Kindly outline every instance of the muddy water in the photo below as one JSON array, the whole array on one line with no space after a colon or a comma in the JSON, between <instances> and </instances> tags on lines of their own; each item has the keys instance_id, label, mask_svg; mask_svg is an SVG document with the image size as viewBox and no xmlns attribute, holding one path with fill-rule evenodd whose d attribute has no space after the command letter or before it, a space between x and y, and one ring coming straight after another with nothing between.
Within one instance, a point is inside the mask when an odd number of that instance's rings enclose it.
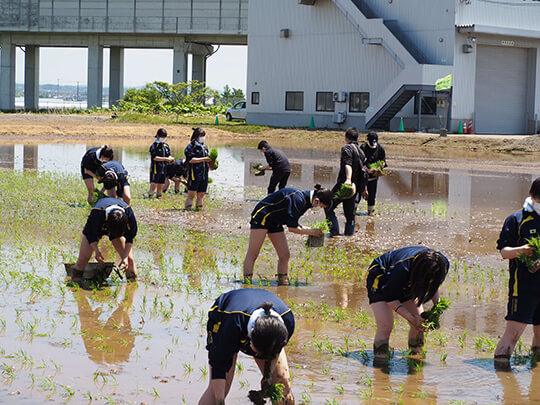
<instances>
[{"instance_id":1,"label":"muddy water","mask_svg":"<svg viewBox=\"0 0 540 405\"><path fill-rule=\"evenodd\" d=\"M408 403L530 403L540 401L540 393L535 388L540 380L540 372L525 355L516 359L511 373L494 372L492 360L493 346L504 329L506 265L495 252L495 243L504 217L520 208L532 180L540 174L540 164L527 158L484 156L479 161L472 156L441 153L418 159L418 151L388 148L390 173L379 181L377 218L365 217L365 205L360 205L355 237L330 240L325 249L305 251L302 237L289 234L293 263L298 273L298 286L277 287L271 283L263 286L297 306L297 328L288 352L297 403L403 402ZM232 144L219 146L220 170L212 174L211 199L220 203L200 214L145 209L140 222L157 223L240 239L232 245L204 244L203 239L186 237L180 250L156 249L142 243L135 253L143 280L136 287L119 281L99 292L76 290L63 285L62 256L50 254L49 264L29 253L26 258L16 249L4 246L1 251L2 288L0 326L1 402L40 403L47 401L81 403L195 403L208 383L205 344L206 311L219 293L242 286L238 282L248 231L247 216L263 192L270 177L255 177L249 169L264 158L252 147ZM442 293L452 301L452 307L443 317L441 329L428 335L426 359L411 359L405 356L407 328L400 320L390 342L396 351L386 365L374 365L371 347L374 330L361 272L358 277L339 273L339 259L328 258L347 252L355 258L344 267L364 269L369 256L389 249L416 244L428 245L445 252L454 264ZM0 146L0 167L17 170L78 174L81 154L92 145L55 143L29 146L20 144ZM338 148L304 150L281 145L293 163L289 185L309 189L315 182L331 187L337 175ZM253 361L241 354L229 403L246 403L247 390L256 388L261 378ZM115 152L135 180L146 181L148 169L147 145L115 146ZM258 272L271 278L276 263L268 245L258 261ZM307 224L323 214L309 212L302 221ZM531 330L525 333L522 354L526 354ZM39 276L15 279L10 271ZM312 266L312 275L302 273L308 265ZM171 195L167 199L184 197Z\"/></svg>"}]
</instances>

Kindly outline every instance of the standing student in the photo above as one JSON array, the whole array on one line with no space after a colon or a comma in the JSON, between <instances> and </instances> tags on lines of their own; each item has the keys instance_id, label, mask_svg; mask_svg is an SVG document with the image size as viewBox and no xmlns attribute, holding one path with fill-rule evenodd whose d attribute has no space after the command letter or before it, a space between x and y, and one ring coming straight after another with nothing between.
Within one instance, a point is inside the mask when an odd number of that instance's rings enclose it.
<instances>
[{"instance_id":1,"label":"standing student","mask_svg":"<svg viewBox=\"0 0 540 405\"><path fill-rule=\"evenodd\" d=\"M290 255L287 239L285 235L283 225L287 226L289 231L293 233L317 236L323 236L321 229L310 229L304 228L298 223L299 219L308 209L320 207L325 209L331 202L331 191L323 188L317 184L314 190L302 190L294 188L284 188L269 195L258 203L251 214L251 228L247 252L243 266L244 281L250 283L253 275L254 264L257 258L263 243L267 235L272 243L278 256L277 272L278 284L287 285L288 266Z\"/></svg>"},{"instance_id":2,"label":"standing student","mask_svg":"<svg viewBox=\"0 0 540 405\"><path fill-rule=\"evenodd\" d=\"M334 237L339 234L339 225L338 220L334 211L339 204L343 204L343 209L346 220L344 234L351 237L354 233L355 221L355 201L357 192L367 198L366 180L367 178L365 162L365 156L358 144L358 132L356 128L352 127L345 132L345 140L346 144L341 148L340 167L336 185L332 188L332 193L338 192L343 184L355 186L356 192L348 198L344 199L341 198L332 200L332 204L325 209L326 217L331 224L330 233Z\"/></svg>"},{"instance_id":3,"label":"standing student","mask_svg":"<svg viewBox=\"0 0 540 405\"><path fill-rule=\"evenodd\" d=\"M193 201L196 197L196 208L201 209L203 205L203 200L208 188L208 183L209 163L213 161L208 155L208 149L205 144L205 131L200 127L194 129L191 137L191 141L185 149L185 153L186 161L188 165L187 177L187 188L188 192L185 204L185 209L192 209Z\"/></svg>"},{"instance_id":4,"label":"standing student","mask_svg":"<svg viewBox=\"0 0 540 405\"><path fill-rule=\"evenodd\" d=\"M240 289L225 293L217 298L208 314L207 333L207 346L210 369L210 381L208 386L199 401L199 405L209 405L224 404L235 374L237 356L239 351L253 357L263 376L262 387L277 383L283 384L285 400L281 403L288 404L294 404L294 398L291 392L291 383L286 354L283 348L288 342L294 332L295 322L293 313L282 300L266 290L256 289Z\"/></svg>"},{"instance_id":5,"label":"standing student","mask_svg":"<svg viewBox=\"0 0 540 405\"><path fill-rule=\"evenodd\" d=\"M180 190L180 184L184 184L187 185L187 163L182 159L176 159L172 164L168 165L167 170L167 174L162 192L166 192L169 186L171 181L174 183L174 192L179 194Z\"/></svg>"},{"instance_id":6,"label":"standing student","mask_svg":"<svg viewBox=\"0 0 540 405\"><path fill-rule=\"evenodd\" d=\"M518 256L522 255L531 256L534 252L534 248L528 245L527 240L533 237L538 237L540 233L540 176L532 184L529 192L530 196L525 200L522 210L515 212L506 218L497 245L503 259L509 259L509 272L510 270L508 301L505 332L499 341L495 351L495 368L509 368L511 356L515 346L528 324L533 324L532 354L540 358L540 270L533 268L528 268L526 264L522 262Z\"/></svg>"},{"instance_id":7,"label":"standing student","mask_svg":"<svg viewBox=\"0 0 540 405\"><path fill-rule=\"evenodd\" d=\"M288 159L284 152L279 149L272 148L265 140L260 141L257 148L264 154L267 162L267 166L261 166L258 170L271 170L272 173L267 191L269 195L274 192L277 185L279 189L285 188L291 172L290 164Z\"/></svg>"},{"instance_id":8,"label":"standing student","mask_svg":"<svg viewBox=\"0 0 540 405\"><path fill-rule=\"evenodd\" d=\"M370 305L376 319L377 329L373 344L374 355L379 358L387 356L389 349L389 340L394 324L394 312L408 321L410 325L408 342L411 352L416 353L421 352L424 342L424 320L421 316L423 305L431 299L434 305L439 301L439 288L446 276L449 268L449 263L446 257L441 253L425 247L407 247L387 252L375 259L369 267L366 286Z\"/></svg>"},{"instance_id":9,"label":"standing student","mask_svg":"<svg viewBox=\"0 0 540 405\"><path fill-rule=\"evenodd\" d=\"M375 206L378 178L383 173L376 169L369 169L369 165L380 161L383 162L382 166L383 168L387 167L385 150L378 142L378 134L371 130L367 135L367 141L360 146L365 155L368 175L367 189L368 195L367 199L368 207L367 206L369 216L375 215Z\"/></svg>"},{"instance_id":10,"label":"standing student","mask_svg":"<svg viewBox=\"0 0 540 405\"><path fill-rule=\"evenodd\" d=\"M81 165L81 174L88 191L88 203L93 204L93 193L95 188L94 183L94 179L99 180L97 173L98 168L104 163L114 159L113 150L106 145L89 149L82 158Z\"/></svg>"},{"instance_id":11,"label":"standing student","mask_svg":"<svg viewBox=\"0 0 540 405\"><path fill-rule=\"evenodd\" d=\"M112 160L104 163L97 171L97 173L100 178L99 183L102 183L109 197L117 198L121 198L125 203L129 205L131 201L130 185L128 179L128 173L120 161Z\"/></svg>"},{"instance_id":12,"label":"standing student","mask_svg":"<svg viewBox=\"0 0 540 405\"><path fill-rule=\"evenodd\" d=\"M103 263L104 258L98 246L99 241L103 236L107 235L113 246L119 255L121 260L119 267L125 270L126 278L130 281L134 281L138 278L135 264L132 253L133 242L137 232L137 221L131 208L124 201L110 197L106 197L99 200L91 211L83 231L79 254L77 261L74 267L71 279L74 282L81 282L84 270L93 254L98 262Z\"/></svg>"},{"instance_id":13,"label":"standing student","mask_svg":"<svg viewBox=\"0 0 540 405\"><path fill-rule=\"evenodd\" d=\"M164 128L160 128L157 132L155 141L151 146L149 151L151 156L150 175L150 187L148 192L148 196L151 197L155 191L157 199L161 197L167 171L168 164L174 162L174 158L171 154L169 145L165 142L167 137L167 132Z\"/></svg>"}]
</instances>

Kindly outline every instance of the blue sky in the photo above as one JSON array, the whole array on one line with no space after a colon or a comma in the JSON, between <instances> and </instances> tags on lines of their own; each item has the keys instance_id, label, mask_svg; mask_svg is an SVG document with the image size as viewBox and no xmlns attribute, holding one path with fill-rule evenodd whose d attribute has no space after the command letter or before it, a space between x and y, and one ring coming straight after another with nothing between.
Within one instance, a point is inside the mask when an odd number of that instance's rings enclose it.
<instances>
[{"instance_id":1,"label":"blue sky","mask_svg":"<svg viewBox=\"0 0 540 405\"><path fill-rule=\"evenodd\" d=\"M86 84L87 76L87 50L83 48L40 48L40 84L54 84L58 83L66 85ZM156 80L170 82L172 81L172 62L173 54L172 50L130 49L126 49L124 56L124 81L125 87L139 86ZM247 55L247 46L221 46L218 51L208 59L207 68L207 86L221 91L226 84L233 88L246 89ZM16 83L24 83L24 52L17 47L17 63ZM105 48L104 55L104 87L108 86L109 51ZM189 69L192 64L189 59Z\"/></svg>"}]
</instances>

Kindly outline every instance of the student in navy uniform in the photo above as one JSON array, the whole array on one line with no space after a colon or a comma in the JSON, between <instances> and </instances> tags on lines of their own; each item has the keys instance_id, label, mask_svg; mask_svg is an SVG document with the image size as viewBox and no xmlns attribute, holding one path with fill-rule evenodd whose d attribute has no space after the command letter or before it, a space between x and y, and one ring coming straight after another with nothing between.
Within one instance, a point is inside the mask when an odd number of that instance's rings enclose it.
<instances>
[{"instance_id":1,"label":"student in navy uniform","mask_svg":"<svg viewBox=\"0 0 540 405\"><path fill-rule=\"evenodd\" d=\"M104 258L98 247L98 243L101 238L107 234L113 246L120 256L121 260L119 267L124 268L126 274L126 278L130 281L135 281L137 277L137 273L135 264L132 253L133 240L137 232L137 221L131 208L124 201L110 197L106 197L99 200L91 211L84 228L80 248L79 255L71 278L73 282L81 282L84 270L93 253L98 262L104 262Z\"/></svg>"},{"instance_id":2,"label":"student in navy uniform","mask_svg":"<svg viewBox=\"0 0 540 405\"><path fill-rule=\"evenodd\" d=\"M293 233L317 236L323 236L321 229L311 229L303 228L298 222L300 217L310 208L324 208L331 204L331 190L323 189L318 183L313 190L302 190L294 188L284 188L269 195L258 203L251 214L251 228L247 252L243 266L244 281L248 283L252 280L254 265L267 234L278 255L277 275L279 284L287 284L288 265L290 254L286 237L284 231L283 225L287 226L289 231Z\"/></svg>"},{"instance_id":3,"label":"student in navy uniform","mask_svg":"<svg viewBox=\"0 0 540 405\"><path fill-rule=\"evenodd\" d=\"M530 269L517 257L520 255L531 256L535 249L528 244L527 239L540 236L540 177L535 179L530 188L530 195L524 202L523 209L508 216L504 224L496 247L500 250L502 258L509 259L509 272L510 270L508 301L506 320L506 329L495 350L495 367L504 369L510 367L510 358L515 346L528 324L533 324L532 354L540 358L540 272L536 266Z\"/></svg>"},{"instance_id":4,"label":"student in navy uniform","mask_svg":"<svg viewBox=\"0 0 540 405\"><path fill-rule=\"evenodd\" d=\"M95 188L94 183L94 178L99 180L97 173L99 167L104 163L114 159L113 150L106 145L89 149L82 158L81 165L81 174L88 191L88 200L89 204L93 204L93 193Z\"/></svg>"},{"instance_id":5,"label":"student in navy uniform","mask_svg":"<svg viewBox=\"0 0 540 405\"><path fill-rule=\"evenodd\" d=\"M148 196L151 197L155 191L157 199L162 196L162 191L165 181L167 170L167 164L174 162L174 157L171 156L169 145L165 142L167 137L167 132L164 128L160 128L157 132L155 141L151 146L149 151L151 156L150 175L150 187L148 192Z\"/></svg>"},{"instance_id":6,"label":"student in navy uniform","mask_svg":"<svg viewBox=\"0 0 540 405\"><path fill-rule=\"evenodd\" d=\"M379 161L383 161L384 163L383 167L387 167L385 150L378 142L378 134L371 130L367 135L367 141L360 146L366 158L366 166L368 166ZM375 213L375 205L378 181L379 176L383 174L376 169L367 169L369 177L368 176L367 189L368 195L367 199L368 207L368 215L373 216Z\"/></svg>"},{"instance_id":7,"label":"student in navy uniform","mask_svg":"<svg viewBox=\"0 0 540 405\"><path fill-rule=\"evenodd\" d=\"M274 192L277 185L279 190L286 187L291 171L290 163L286 155L281 150L273 148L264 140L259 142L258 147L257 147L264 155L268 164L259 168L259 170L271 170L272 173L267 191L269 195Z\"/></svg>"},{"instance_id":8,"label":"student in navy uniform","mask_svg":"<svg viewBox=\"0 0 540 405\"><path fill-rule=\"evenodd\" d=\"M208 157L208 148L204 145L205 139L205 131L201 128L193 128L193 132L191 137L191 141L185 149L185 155L188 166L187 176L188 174L187 185L188 192L185 204L185 209L190 210L196 196L196 208L199 209L203 207L203 199L207 191L208 185L208 181L209 163L213 161Z\"/></svg>"},{"instance_id":9,"label":"student in navy uniform","mask_svg":"<svg viewBox=\"0 0 540 405\"><path fill-rule=\"evenodd\" d=\"M408 247L387 252L373 261L368 270L367 287L369 302L375 316L377 327L374 343L374 355L379 358L387 356L389 348L389 340L394 322L394 312L406 319L410 325L408 341L411 352L416 353L421 352L424 342L424 320L421 316L423 309L423 304L431 300L435 305L439 299L438 289L446 277L449 267L449 263L446 257L441 253L425 247Z\"/></svg>"},{"instance_id":10,"label":"student in navy uniform","mask_svg":"<svg viewBox=\"0 0 540 405\"><path fill-rule=\"evenodd\" d=\"M163 192L167 191L170 184L170 181L174 182L174 192L179 194L180 190L180 184L187 184L186 177L187 179L187 165L184 159L177 159L167 167L167 174L163 188Z\"/></svg>"},{"instance_id":11,"label":"student in navy uniform","mask_svg":"<svg viewBox=\"0 0 540 405\"><path fill-rule=\"evenodd\" d=\"M284 385L285 404L294 404L294 398L291 392L291 383L286 354L283 348L288 342L294 332L295 322L292 312L281 299L266 290L258 289L240 289L225 293L218 297L209 312L209 317L207 325L207 346L210 369L210 384L200 399L199 405L208 405L223 404L226 396L230 390L235 371L237 355L239 351L253 357L263 375L262 385L280 383Z\"/></svg>"},{"instance_id":12,"label":"student in navy uniform","mask_svg":"<svg viewBox=\"0 0 540 405\"><path fill-rule=\"evenodd\" d=\"M128 172L120 162L115 160L107 161L98 169L97 173L100 178L99 183L102 183L109 197L118 198L122 198L125 203L129 205L131 201L130 185L128 179Z\"/></svg>"},{"instance_id":13,"label":"student in navy uniform","mask_svg":"<svg viewBox=\"0 0 540 405\"><path fill-rule=\"evenodd\" d=\"M332 188L332 193L338 192L343 184L351 185L355 185L357 193L367 197L366 183L367 177L364 154L358 144L358 130L353 127L346 130L345 137L346 144L341 148L340 169L336 185ZM355 221L355 213L356 193L349 198L345 199L333 199L331 205L325 209L326 217L331 224L330 233L333 237L339 234L339 225L335 210L340 203L342 203L346 220L344 234L351 237L354 233Z\"/></svg>"}]
</instances>

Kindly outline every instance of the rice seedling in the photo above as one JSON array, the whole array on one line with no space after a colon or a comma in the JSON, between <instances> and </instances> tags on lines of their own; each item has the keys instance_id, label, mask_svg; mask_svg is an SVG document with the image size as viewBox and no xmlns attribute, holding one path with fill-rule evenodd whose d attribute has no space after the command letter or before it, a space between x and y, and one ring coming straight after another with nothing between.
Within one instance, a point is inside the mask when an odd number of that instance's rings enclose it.
<instances>
[{"instance_id":1,"label":"rice seedling","mask_svg":"<svg viewBox=\"0 0 540 405\"><path fill-rule=\"evenodd\" d=\"M540 236L536 237L532 237L526 240L528 245L534 248L533 253L529 256L524 255L526 254L521 254L518 256L518 260L525 264L531 273L534 273L540 269Z\"/></svg>"},{"instance_id":2,"label":"rice seedling","mask_svg":"<svg viewBox=\"0 0 540 405\"><path fill-rule=\"evenodd\" d=\"M428 311L421 313L422 318L426 320L424 323L429 330L440 329L440 317L444 311L450 307L450 302L443 297L441 297L437 303Z\"/></svg>"},{"instance_id":3,"label":"rice seedling","mask_svg":"<svg viewBox=\"0 0 540 405\"><path fill-rule=\"evenodd\" d=\"M344 199L349 198L352 196L353 192L353 186L348 184L343 183L337 191L333 194L332 198L336 200Z\"/></svg>"}]
</instances>

